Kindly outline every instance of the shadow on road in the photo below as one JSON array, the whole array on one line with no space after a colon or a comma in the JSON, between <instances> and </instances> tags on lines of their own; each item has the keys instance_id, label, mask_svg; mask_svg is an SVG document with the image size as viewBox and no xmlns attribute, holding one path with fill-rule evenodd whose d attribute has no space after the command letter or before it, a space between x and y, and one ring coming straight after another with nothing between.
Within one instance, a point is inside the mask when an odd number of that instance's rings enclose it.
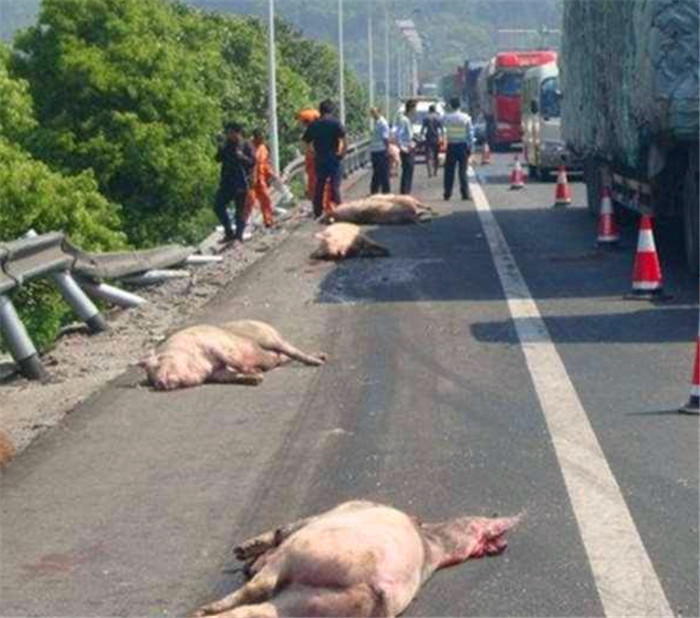
<instances>
[{"instance_id":1,"label":"shadow on road","mask_svg":"<svg viewBox=\"0 0 700 618\"><path fill-rule=\"evenodd\" d=\"M551 340L556 343L651 343L690 342L694 338L697 313L696 307L668 307L661 310L654 308L639 310L633 312L559 316L549 316L544 318ZM472 326L472 334L476 340L491 343L514 343L511 320L477 323Z\"/></svg>"}]
</instances>

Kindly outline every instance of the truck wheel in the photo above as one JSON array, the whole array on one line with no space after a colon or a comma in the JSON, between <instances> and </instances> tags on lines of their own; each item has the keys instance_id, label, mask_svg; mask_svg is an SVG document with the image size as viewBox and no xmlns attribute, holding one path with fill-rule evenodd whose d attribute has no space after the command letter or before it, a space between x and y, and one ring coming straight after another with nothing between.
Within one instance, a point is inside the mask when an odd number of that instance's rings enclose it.
<instances>
[{"instance_id":1,"label":"truck wheel","mask_svg":"<svg viewBox=\"0 0 700 618\"><path fill-rule=\"evenodd\" d=\"M531 179L536 180L540 178L540 171L538 167L533 165L528 165L528 178Z\"/></svg>"},{"instance_id":2,"label":"truck wheel","mask_svg":"<svg viewBox=\"0 0 700 618\"><path fill-rule=\"evenodd\" d=\"M588 211L592 217L598 217L600 207L601 183L601 175L600 168L593 159L585 159L583 167L585 185L586 183L587 203Z\"/></svg>"},{"instance_id":3,"label":"truck wheel","mask_svg":"<svg viewBox=\"0 0 700 618\"><path fill-rule=\"evenodd\" d=\"M683 217L685 249L687 266L692 275L697 275L700 267L699 238L699 214L698 191L698 170L690 164L686 170L683 186Z\"/></svg>"}]
</instances>

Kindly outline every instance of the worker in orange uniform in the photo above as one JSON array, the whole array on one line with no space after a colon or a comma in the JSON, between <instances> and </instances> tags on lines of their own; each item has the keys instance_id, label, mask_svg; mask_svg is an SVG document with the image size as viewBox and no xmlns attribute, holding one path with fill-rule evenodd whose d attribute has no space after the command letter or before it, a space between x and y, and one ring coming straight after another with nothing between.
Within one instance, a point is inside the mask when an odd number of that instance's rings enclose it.
<instances>
[{"instance_id":1,"label":"worker in orange uniform","mask_svg":"<svg viewBox=\"0 0 700 618\"><path fill-rule=\"evenodd\" d=\"M312 200L315 192L316 180L315 152L313 147L310 143L303 142L305 150L305 168L307 179L306 193L307 199ZM298 119L305 130L314 122L320 118L320 113L317 109L307 108L298 113ZM323 209L324 213L332 213L333 209L330 197L330 184L327 182L324 189L323 204Z\"/></svg>"},{"instance_id":2,"label":"worker in orange uniform","mask_svg":"<svg viewBox=\"0 0 700 618\"><path fill-rule=\"evenodd\" d=\"M264 226L268 228L274 225L274 221L272 203L269 187L270 181L274 178L279 178L272 169L270 162L270 155L267 147L264 142L264 135L262 129L256 128L252 134L252 142L255 153L255 166L253 171L251 187L247 205L247 218L249 218L256 200L259 204L263 219Z\"/></svg>"}]
</instances>

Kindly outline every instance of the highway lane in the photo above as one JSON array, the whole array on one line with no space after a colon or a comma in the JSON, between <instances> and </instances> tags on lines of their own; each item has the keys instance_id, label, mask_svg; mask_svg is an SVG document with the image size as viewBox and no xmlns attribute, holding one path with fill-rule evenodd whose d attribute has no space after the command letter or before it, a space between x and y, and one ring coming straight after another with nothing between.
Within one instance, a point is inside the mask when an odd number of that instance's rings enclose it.
<instances>
[{"instance_id":1,"label":"highway lane","mask_svg":"<svg viewBox=\"0 0 700 618\"><path fill-rule=\"evenodd\" d=\"M309 263L313 223L306 224L206 308L202 321L257 317L274 322L288 338L303 347L328 351L332 360L320 370L290 366L269 374L259 388L212 386L161 395L136 387L140 376L133 370L72 414L61 427L41 438L2 475L2 584L0 611L3 615L178 615L241 584L229 548L244 537L356 496L386 500L431 520L459 513L489 514L527 511L526 523L513 533L506 554L439 572L410 607L406 615L556 616L602 615L603 609L557 458L479 218L471 202L441 202L438 181L428 181L420 172L415 191L442 214L430 225L374 230L373 237L391 247L393 257L383 260L358 260L338 265ZM623 303L619 297L629 289L634 231L625 230L625 250L600 256L593 251L591 223L582 208L550 210L555 185L529 183L525 192L509 192L505 183L510 156L498 154L492 167L479 169L487 197L599 441L674 613L697 616L698 504L697 419L663 413L686 399L697 319L697 287L681 270L672 234L660 234L659 243L669 262L665 275L676 299L669 304ZM576 205L583 199L583 186L574 185Z\"/></svg>"}]
</instances>

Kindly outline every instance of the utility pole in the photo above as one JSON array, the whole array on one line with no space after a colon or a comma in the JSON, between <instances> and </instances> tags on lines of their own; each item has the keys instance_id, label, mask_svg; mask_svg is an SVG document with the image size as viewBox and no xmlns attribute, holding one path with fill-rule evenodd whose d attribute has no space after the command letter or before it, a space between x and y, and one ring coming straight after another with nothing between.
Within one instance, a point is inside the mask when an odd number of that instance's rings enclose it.
<instances>
[{"instance_id":1,"label":"utility pole","mask_svg":"<svg viewBox=\"0 0 700 618\"><path fill-rule=\"evenodd\" d=\"M375 102L374 61L373 46L373 25L372 20L373 16L372 11L372 5L370 2L368 10L368 24L367 22L368 40L369 68L369 104L370 108L374 108ZM374 120L372 116L370 116L370 128L374 128Z\"/></svg>"},{"instance_id":2,"label":"utility pole","mask_svg":"<svg viewBox=\"0 0 700 618\"><path fill-rule=\"evenodd\" d=\"M390 61L389 38L389 19L388 0L385 0L384 9L385 9L384 20L384 32L385 72L384 86L385 90L385 117L391 123L390 104Z\"/></svg>"},{"instance_id":3,"label":"utility pole","mask_svg":"<svg viewBox=\"0 0 700 618\"><path fill-rule=\"evenodd\" d=\"M345 104L344 64L344 53L343 30L343 0L338 0L338 34L339 56L339 75L340 121L344 126L346 121Z\"/></svg>"},{"instance_id":4,"label":"utility pole","mask_svg":"<svg viewBox=\"0 0 700 618\"><path fill-rule=\"evenodd\" d=\"M274 168L279 174L280 170L277 110L276 81L275 29L274 22L275 13L274 0L268 0L268 68L269 112L269 123L270 143L273 169Z\"/></svg>"}]
</instances>

